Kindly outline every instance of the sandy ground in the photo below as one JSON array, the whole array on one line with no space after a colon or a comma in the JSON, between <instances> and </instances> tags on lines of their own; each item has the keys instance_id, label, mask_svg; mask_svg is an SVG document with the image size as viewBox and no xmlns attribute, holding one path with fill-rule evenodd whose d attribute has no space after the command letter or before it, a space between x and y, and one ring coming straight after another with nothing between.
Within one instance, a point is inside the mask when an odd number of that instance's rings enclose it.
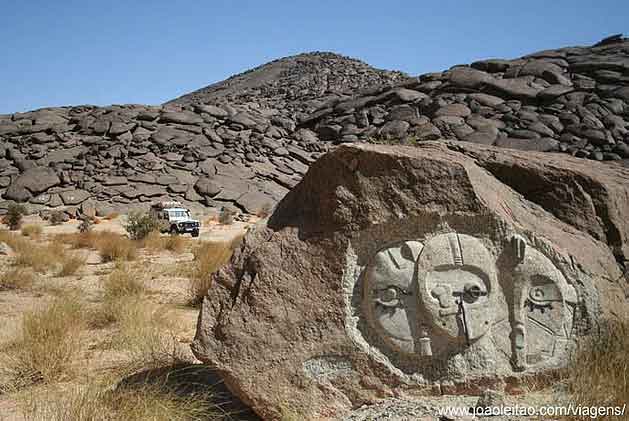
<instances>
[{"instance_id":1,"label":"sandy ground","mask_svg":"<svg viewBox=\"0 0 629 421\"><path fill-rule=\"evenodd\" d=\"M191 249L202 242L230 241L246 232L251 223L239 222L225 226L203 220L200 238L185 237L188 243L185 251L181 253L166 251L152 252L142 249L136 261L131 264L140 270L148 293L145 299L158 307L177 326L176 339L182 349L190 358L194 358L188 348L195 332L198 309L188 305L189 291L189 280L177 272L176 268L188 265L193 259ZM18 335L24 313L40 308L62 291L76 291L88 305L96 305L102 297L101 280L114 269L114 263L102 263L97 251L79 250L88 259L75 275L64 277L56 277L51 274L38 275L32 288L25 290L0 290L0 347ZM97 376L118 364L119 357L116 353L102 346L103 341L115 333L111 328L87 331L82 339L85 344L81 361L82 369ZM52 241L55 234L77 232L79 221L73 220L53 227L35 215L24 218L24 224L38 224L44 228L43 235L34 241L40 245ZM0 420L23 420L18 407L19 396L0 393ZM124 234L124 216L109 220L102 219L94 227L94 232L109 231ZM12 257L0 255L0 273L8 271L12 264ZM36 385L21 393L35 393L46 386ZM0 224L0 229L7 228Z\"/></svg>"}]
</instances>

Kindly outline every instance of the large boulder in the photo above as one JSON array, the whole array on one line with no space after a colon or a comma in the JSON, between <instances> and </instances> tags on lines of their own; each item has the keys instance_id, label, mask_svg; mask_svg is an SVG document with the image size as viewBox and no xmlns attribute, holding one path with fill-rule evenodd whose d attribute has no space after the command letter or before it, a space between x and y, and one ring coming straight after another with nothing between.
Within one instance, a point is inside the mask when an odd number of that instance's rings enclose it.
<instances>
[{"instance_id":1,"label":"large boulder","mask_svg":"<svg viewBox=\"0 0 629 421\"><path fill-rule=\"evenodd\" d=\"M456 142L424 142L415 147L364 145L343 146L317 160L300 183L281 201L269 220L249 231L228 265L217 273L200 312L193 352L201 360L218 369L228 387L265 419L278 419L287 408L302 419L335 419L353 408L384 397L479 392L488 388L513 393L524 379L565 366L576 338L589 332L603 318L628 316L621 263L628 257L629 169L552 154L514 150Z\"/></svg>"},{"instance_id":2,"label":"large boulder","mask_svg":"<svg viewBox=\"0 0 629 421\"><path fill-rule=\"evenodd\" d=\"M56 173L52 168L46 167L33 167L25 171L13 181L3 196L7 199L19 201L26 201L31 197L40 193L44 192L51 187L58 185L61 181Z\"/></svg>"}]
</instances>

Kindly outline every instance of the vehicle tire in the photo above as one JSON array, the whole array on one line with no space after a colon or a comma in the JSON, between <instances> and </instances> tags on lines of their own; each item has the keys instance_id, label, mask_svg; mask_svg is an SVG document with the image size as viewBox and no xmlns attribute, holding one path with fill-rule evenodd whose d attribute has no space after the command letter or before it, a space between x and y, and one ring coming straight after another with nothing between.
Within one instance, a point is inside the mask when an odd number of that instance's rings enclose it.
<instances>
[{"instance_id":1,"label":"vehicle tire","mask_svg":"<svg viewBox=\"0 0 629 421\"><path fill-rule=\"evenodd\" d=\"M191 235L193 237L199 237L199 230L196 230L192 232Z\"/></svg>"},{"instance_id":2,"label":"vehicle tire","mask_svg":"<svg viewBox=\"0 0 629 421\"><path fill-rule=\"evenodd\" d=\"M179 233L177 228L174 224L172 227L171 225L170 232L169 230L170 235L178 235Z\"/></svg>"}]
</instances>

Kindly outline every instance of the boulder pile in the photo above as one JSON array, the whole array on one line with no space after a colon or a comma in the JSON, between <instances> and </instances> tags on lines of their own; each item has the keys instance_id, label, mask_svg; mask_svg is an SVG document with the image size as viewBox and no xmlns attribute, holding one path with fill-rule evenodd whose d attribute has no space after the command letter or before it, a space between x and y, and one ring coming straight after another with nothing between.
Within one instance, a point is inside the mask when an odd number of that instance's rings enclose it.
<instances>
[{"instance_id":1,"label":"boulder pile","mask_svg":"<svg viewBox=\"0 0 629 421\"><path fill-rule=\"evenodd\" d=\"M347 101L330 101L302 122L300 126L312 128L319 134L320 139L338 142L356 142L364 139L398 141L405 138L408 144L426 140L451 139L524 150L565 152L575 156L599 161L629 159L629 41L616 35L590 48L574 47L543 51L512 60L490 59L455 67L443 72L427 74L400 84L395 89L377 88Z\"/></svg>"},{"instance_id":2,"label":"boulder pile","mask_svg":"<svg viewBox=\"0 0 629 421\"><path fill-rule=\"evenodd\" d=\"M446 71L411 77L400 72L377 70L360 61L330 53L315 52L280 59L176 99L161 106L128 105L59 107L0 116L0 214L12 202L29 202L31 211L61 207L100 214L136 207L153 200L179 200L190 206L230 207L251 215L274 204L299 182L311 164L324 153L342 143L357 142L417 143L426 140L449 139L524 150L567 153L576 157L612 161L629 166L629 40L616 35L590 47L572 47L543 51L513 60L490 59L454 67Z\"/></svg>"},{"instance_id":3,"label":"boulder pile","mask_svg":"<svg viewBox=\"0 0 629 421\"><path fill-rule=\"evenodd\" d=\"M232 207L245 213L253 214L275 203L300 180L310 164L331 147L329 143L321 142L313 131L296 128L297 115L311 111L321 105L317 101L330 95L347 98L359 87L394 83L404 78L404 74L374 69L362 62L329 53L310 53L278 60L161 106L117 105L106 107L82 106L52 108L0 116L0 196L0 211L13 202L30 202L30 209L68 207L100 214L116 209L128 209L153 200L179 200L191 206Z\"/></svg>"}]
</instances>

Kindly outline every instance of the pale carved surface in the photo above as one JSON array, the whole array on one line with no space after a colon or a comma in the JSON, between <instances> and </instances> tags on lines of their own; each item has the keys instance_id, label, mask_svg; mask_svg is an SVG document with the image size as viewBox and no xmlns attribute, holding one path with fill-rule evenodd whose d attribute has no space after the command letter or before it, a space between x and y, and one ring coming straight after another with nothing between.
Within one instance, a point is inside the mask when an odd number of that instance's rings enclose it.
<instances>
[{"instance_id":1,"label":"pale carved surface","mask_svg":"<svg viewBox=\"0 0 629 421\"><path fill-rule=\"evenodd\" d=\"M418 372L433 360L445 359L468 352L477 343L490 343L495 359L506 358L510 371L524 371L533 367L556 364L566 351L571 332L577 299L575 289L551 260L538 250L528 245L523 237L515 236L507 241L505 248L495 247L490 251L478 237L452 232L434 236L424 242L406 241L377 251L363 272L363 308L369 327L374 330L379 341L373 346L389 348L381 351L387 355L405 355L423 363L417 365Z\"/></svg>"}]
</instances>

